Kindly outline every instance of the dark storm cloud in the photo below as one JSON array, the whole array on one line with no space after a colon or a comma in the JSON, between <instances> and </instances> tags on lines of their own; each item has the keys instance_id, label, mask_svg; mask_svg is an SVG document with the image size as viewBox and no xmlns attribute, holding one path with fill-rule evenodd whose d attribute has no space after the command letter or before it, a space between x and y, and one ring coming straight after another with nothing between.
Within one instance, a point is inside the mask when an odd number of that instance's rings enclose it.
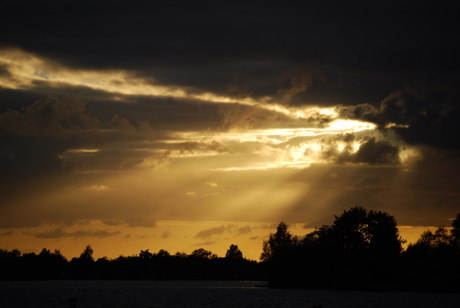
<instances>
[{"instance_id":1,"label":"dark storm cloud","mask_svg":"<svg viewBox=\"0 0 460 308\"><path fill-rule=\"evenodd\" d=\"M459 49L452 29L458 28L459 21L456 15L458 3L453 1L397 2L372 3L363 1L342 2L338 1L302 2L281 4L277 1L266 1L262 4L237 1L230 4L212 1L178 1L155 3L136 1L125 2L91 1L75 4L61 1L2 1L1 45L17 47L42 55L74 68L97 69L115 68L134 70L141 76L153 77L158 84L189 86L216 93L227 93L230 85L242 74L250 77L243 88L243 92L257 97L276 94L279 89L278 81L300 66L315 67L315 73L324 76L323 81L310 84L310 80L290 79L287 93L301 97L304 102L368 103L375 104L385 95L404 83L413 84L456 78L456 67ZM315 87L321 87L321 92L315 92Z\"/></svg>"},{"instance_id":2,"label":"dark storm cloud","mask_svg":"<svg viewBox=\"0 0 460 308\"><path fill-rule=\"evenodd\" d=\"M0 194L6 199L13 195L24 197L20 192L25 190L31 195L36 191L49 186L54 182L54 188L68 184L69 176L81 167L83 162L87 163L86 157L91 154L83 154L74 159L64 160L65 155L72 159L72 153L64 154L69 150L78 149L82 147L98 147L102 145L126 138L133 139L152 136L148 121L139 121L133 124L126 119L117 115L112 115L112 121L101 121L91 114L91 109L87 107L85 103L77 99L70 99L62 100L54 96L46 95L39 100L29 106L17 110L9 109L0 114L0 134L1 138L0 147ZM119 152L103 151L94 155L97 160L105 162L94 168L99 168L105 165L111 170L115 164L119 166L126 160L126 156L121 157ZM138 159L140 163L146 154ZM114 165L107 166L111 161Z\"/></svg>"},{"instance_id":3,"label":"dark storm cloud","mask_svg":"<svg viewBox=\"0 0 460 308\"><path fill-rule=\"evenodd\" d=\"M368 163L372 165L379 164L395 164L399 163L399 149L396 147L386 142L382 141L376 141L375 138L370 138L368 141L362 144L357 152L353 156L352 161L360 163L361 162Z\"/></svg>"},{"instance_id":4,"label":"dark storm cloud","mask_svg":"<svg viewBox=\"0 0 460 308\"><path fill-rule=\"evenodd\" d=\"M289 102L291 101L291 98L297 94L305 92L309 88L311 87L312 83L312 79L311 74L307 71L298 70L296 71L290 71L285 73L280 80L280 86L278 90L278 94L282 96L282 101Z\"/></svg>"},{"instance_id":5,"label":"dark storm cloud","mask_svg":"<svg viewBox=\"0 0 460 308\"><path fill-rule=\"evenodd\" d=\"M72 134L77 134L86 130L99 129L99 121L91 117L91 115L85 108L85 103L72 99L62 101L56 97L52 96L45 96L23 110L8 110L0 115L0 128L4 131L19 135L27 135L62 136Z\"/></svg>"},{"instance_id":6,"label":"dark storm cloud","mask_svg":"<svg viewBox=\"0 0 460 308\"><path fill-rule=\"evenodd\" d=\"M352 163L353 164L358 164L363 163L373 165L395 165L400 163L399 153L400 149L396 146L384 140L379 140L374 137L365 136L358 140L355 134L347 133L346 134L340 135L322 140L322 147L321 154L322 158L342 164ZM358 150L354 152L353 144L356 140L361 143ZM345 145L339 150L338 144L342 141Z\"/></svg>"},{"instance_id":7,"label":"dark storm cloud","mask_svg":"<svg viewBox=\"0 0 460 308\"><path fill-rule=\"evenodd\" d=\"M407 143L413 145L427 145L440 148L460 150L460 141L459 136L456 132L460 131L460 96L458 90L430 89L405 87L402 89L394 92L384 99L381 103L380 107L376 108L368 104L337 108L341 117L363 120L377 124L380 130L393 132L400 138Z\"/></svg>"}]
</instances>

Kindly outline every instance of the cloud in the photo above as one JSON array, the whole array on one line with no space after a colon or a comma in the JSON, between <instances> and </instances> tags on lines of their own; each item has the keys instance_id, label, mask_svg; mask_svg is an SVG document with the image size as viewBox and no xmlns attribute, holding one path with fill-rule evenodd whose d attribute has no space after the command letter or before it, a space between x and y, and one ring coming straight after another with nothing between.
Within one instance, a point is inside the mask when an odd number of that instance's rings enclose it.
<instances>
[{"instance_id":1,"label":"cloud","mask_svg":"<svg viewBox=\"0 0 460 308\"><path fill-rule=\"evenodd\" d=\"M9 236L14 234L14 231L10 230L8 231L6 231L2 233L0 233L0 236Z\"/></svg>"},{"instance_id":2,"label":"cloud","mask_svg":"<svg viewBox=\"0 0 460 308\"><path fill-rule=\"evenodd\" d=\"M170 165L171 156L172 152L169 150L165 150L161 155L149 156L145 157L142 161L138 161L138 159L134 159L128 158L123 162L123 166L134 167L140 169L147 169L158 172L167 171Z\"/></svg>"},{"instance_id":3,"label":"cloud","mask_svg":"<svg viewBox=\"0 0 460 308\"><path fill-rule=\"evenodd\" d=\"M200 196L204 197L208 197L219 196L220 194L220 192L212 192L208 194L203 194Z\"/></svg>"},{"instance_id":4,"label":"cloud","mask_svg":"<svg viewBox=\"0 0 460 308\"><path fill-rule=\"evenodd\" d=\"M206 182L205 185L212 187L216 187L219 185L217 183L210 181L208 182Z\"/></svg>"},{"instance_id":5,"label":"cloud","mask_svg":"<svg viewBox=\"0 0 460 308\"><path fill-rule=\"evenodd\" d=\"M141 163L150 153L133 151L128 155L129 147L125 145L123 151L101 151L100 147L117 142L126 142L120 122L130 127L130 141L145 138L151 139L147 123L141 121L135 124L121 117L111 121L100 120L92 114L91 108L79 99L73 98L61 99L51 95L45 95L31 105L16 110L8 109L0 113L0 136L2 140L0 144L0 193L6 198L24 196L16 192L27 186L30 196L36 191L43 191L51 187L53 181L56 188L69 183L66 176L79 171L89 171L84 168L100 170L102 166L109 170L119 169L123 162L135 160L129 155L139 156L143 154L131 168ZM93 186L82 189L104 190L107 185Z\"/></svg>"},{"instance_id":6,"label":"cloud","mask_svg":"<svg viewBox=\"0 0 460 308\"><path fill-rule=\"evenodd\" d=\"M208 241L202 242L191 245L190 246L190 247L194 247L209 246L213 245L217 243L218 242L210 240Z\"/></svg>"},{"instance_id":7,"label":"cloud","mask_svg":"<svg viewBox=\"0 0 460 308\"><path fill-rule=\"evenodd\" d=\"M37 238L54 239L66 238L69 237L77 238L88 237L103 238L118 235L122 232L119 231L114 231L110 232L106 230L80 230L72 232L68 232L64 231L61 227L55 229L42 232L38 232L33 235Z\"/></svg>"},{"instance_id":8,"label":"cloud","mask_svg":"<svg viewBox=\"0 0 460 308\"><path fill-rule=\"evenodd\" d=\"M102 220L102 223L109 226L118 226L123 224L120 221L116 220Z\"/></svg>"},{"instance_id":9,"label":"cloud","mask_svg":"<svg viewBox=\"0 0 460 308\"><path fill-rule=\"evenodd\" d=\"M209 238L214 235L223 234L226 229L223 225L220 227L216 227L203 230L198 232L194 237L194 238L205 239Z\"/></svg>"},{"instance_id":10,"label":"cloud","mask_svg":"<svg viewBox=\"0 0 460 308\"><path fill-rule=\"evenodd\" d=\"M321 139L321 158L339 163L352 164L359 164L361 163L373 165L396 165L400 163L399 152L400 154L400 149L396 146L385 140L377 140L377 138L364 135L362 139L357 139L356 134L346 133L329 138Z\"/></svg>"},{"instance_id":11,"label":"cloud","mask_svg":"<svg viewBox=\"0 0 460 308\"><path fill-rule=\"evenodd\" d=\"M243 235L250 234L251 233L251 229L253 229L248 225L244 226L237 229L237 233L238 237L239 235Z\"/></svg>"},{"instance_id":12,"label":"cloud","mask_svg":"<svg viewBox=\"0 0 460 308\"><path fill-rule=\"evenodd\" d=\"M228 86L227 91L228 93L234 97L237 102L239 99L243 99L247 97L251 96L252 92L251 93L250 88L249 81L244 79L247 79L241 71L233 80L233 82Z\"/></svg>"},{"instance_id":13,"label":"cloud","mask_svg":"<svg viewBox=\"0 0 460 308\"><path fill-rule=\"evenodd\" d=\"M84 191L86 190L103 191L110 189L107 187L109 186L101 185L93 185L89 187L85 187L79 188Z\"/></svg>"},{"instance_id":14,"label":"cloud","mask_svg":"<svg viewBox=\"0 0 460 308\"><path fill-rule=\"evenodd\" d=\"M211 236L223 234L225 232L236 233L236 236L240 236L250 234L252 229L252 228L248 225L241 227L236 226L236 225L231 224L227 226L223 225L219 227L216 227L203 230L197 233L193 238L206 239L213 237Z\"/></svg>"},{"instance_id":15,"label":"cloud","mask_svg":"<svg viewBox=\"0 0 460 308\"><path fill-rule=\"evenodd\" d=\"M227 152L229 149L224 145L214 140L209 141L191 142L183 142L172 146L171 149L178 153L176 155L187 153L195 154L198 153L207 153L211 152L222 153Z\"/></svg>"},{"instance_id":16,"label":"cloud","mask_svg":"<svg viewBox=\"0 0 460 308\"><path fill-rule=\"evenodd\" d=\"M290 71L284 74L284 76L279 80L280 84L280 88L278 90L278 94L282 96L284 102L289 102L291 98L295 95L303 92L307 90L312 85L311 74L305 71L301 70L297 70L293 71Z\"/></svg>"},{"instance_id":17,"label":"cloud","mask_svg":"<svg viewBox=\"0 0 460 308\"><path fill-rule=\"evenodd\" d=\"M144 214L141 208L140 210L135 212L130 215L125 215L125 217L123 217L123 221L127 223L129 227L141 227L152 228L156 227L156 221L152 216L145 213Z\"/></svg>"},{"instance_id":18,"label":"cloud","mask_svg":"<svg viewBox=\"0 0 460 308\"><path fill-rule=\"evenodd\" d=\"M457 134L453 133L460 130L460 96L458 90L436 88L406 87L392 93L382 101L379 108L375 108L370 105L362 105L343 107L337 109L340 117L363 120L377 124L379 129L383 131L391 131L402 140L408 144L413 145L426 145L439 148L451 149L456 150L460 149L460 145Z\"/></svg>"},{"instance_id":19,"label":"cloud","mask_svg":"<svg viewBox=\"0 0 460 308\"><path fill-rule=\"evenodd\" d=\"M399 149L385 141L378 141L374 138L370 138L369 140L361 145L359 149L353 157L351 161L362 163L368 163L372 165L381 164L399 164Z\"/></svg>"},{"instance_id":20,"label":"cloud","mask_svg":"<svg viewBox=\"0 0 460 308\"><path fill-rule=\"evenodd\" d=\"M254 128L262 119L263 114L264 110L257 106L242 106L239 104L235 104L223 107L219 110L222 117L222 124L223 128L229 131L235 131L246 130Z\"/></svg>"},{"instance_id":21,"label":"cloud","mask_svg":"<svg viewBox=\"0 0 460 308\"><path fill-rule=\"evenodd\" d=\"M224 93L219 94L208 90L198 89L189 84L180 86L174 85L158 84L154 77L141 77L139 72L128 69L75 69L54 61L33 54L20 49L8 49L2 48L0 52L0 63L3 73L0 80L4 88L15 90L32 90L46 89L51 90L68 87L79 87L94 91L100 91L117 95L130 96L167 97L213 103L235 103L235 99ZM241 104L253 105L257 104L257 100L247 97L239 100Z\"/></svg>"},{"instance_id":22,"label":"cloud","mask_svg":"<svg viewBox=\"0 0 460 308\"><path fill-rule=\"evenodd\" d=\"M166 239L172 236L171 232L168 230L166 231L165 232L161 234L161 238Z\"/></svg>"},{"instance_id":23,"label":"cloud","mask_svg":"<svg viewBox=\"0 0 460 308\"><path fill-rule=\"evenodd\" d=\"M32 54L19 49L0 49L0 64L2 64L3 70L8 72L8 74L3 74L1 80L4 87L13 89L32 88L36 85L47 84L51 87L60 85L81 86L104 91L126 95L138 95L171 96L184 97L186 92L174 87L161 86L151 84L151 79L138 77L132 72L124 70L82 70L67 68L54 61L36 56Z\"/></svg>"},{"instance_id":24,"label":"cloud","mask_svg":"<svg viewBox=\"0 0 460 308\"><path fill-rule=\"evenodd\" d=\"M266 224L260 225L254 228L261 229L276 229L278 225L279 224L275 223L273 224Z\"/></svg>"},{"instance_id":25,"label":"cloud","mask_svg":"<svg viewBox=\"0 0 460 308\"><path fill-rule=\"evenodd\" d=\"M91 113L86 108L85 103L71 98L64 101L50 95L45 95L42 98L23 110L19 111L15 110L8 110L0 115L0 128L4 131L20 135L35 135L58 136L62 136L66 134L79 134L89 130L94 130L99 128L99 121L91 116Z\"/></svg>"}]
</instances>

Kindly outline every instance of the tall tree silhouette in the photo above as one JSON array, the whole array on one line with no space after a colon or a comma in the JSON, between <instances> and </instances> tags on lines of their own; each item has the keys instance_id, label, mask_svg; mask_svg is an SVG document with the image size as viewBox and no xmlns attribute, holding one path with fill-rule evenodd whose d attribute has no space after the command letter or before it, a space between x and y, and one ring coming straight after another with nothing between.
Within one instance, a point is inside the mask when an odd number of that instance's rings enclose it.
<instances>
[{"instance_id":1,"label":"tall tree silhouette","mask_svg":"<svg viewBox=\"0 0 460 308\"><path fill-rule=\"evenodd\" d=\"M370 235L367 229L368 225L367 222L367 211L361 207L355 207L345 212L340 216L335 216L335 220L332 226L332 233L334 237L334 241L338 246L342 252L349 256L353 257L361 253L364 249L368 248L370 240Z\"/></svg>"},{"instance_id":2,"label":"tall tree silhouette","mask_svg":"<svg viewBox=\"0 0 460 308\"><path fill-rule=\"evenodd\" d=\"M460 274L460 266L458 260L459 256L458 248L454 240L455 228L450 232L444 227L439 227L433 232L429 230L425 231L415 243L409 245L404 255L405 269L409 276L414 278L409 288L418 291L451 291L458 292L460 289L460 284L458 278ZM439 283L443 281L450 281L451 284ZM433 285L433 281L438 282Z\"/></svg>"},{"instance_id":3,"label":"tall tree silhouette","mask_svg":"<svg viewBox=\"0 0 460 308\"><path fill-rule=\"evenodd\" d=\"M344 212L341 216L337 216L332 226L332 232L334 239L338 244L344 253L351 257L354 257L363 255L375 257L384 256L385 258L398 256L402 250L402 245L405 241L399 236L399 232L395 218L387 213L379 211L367 210L361 207L354 207L349 210Z\"/></svg>"},{"instance_id":4,"label":"tall tree silhouette","mask_svg":"<svg viewBox=\"0 0 460 308\"><path fill-rule=\"evenodd\" d=\"M263 242L263 251L260 258L261 261L264 262L272 260L282 256L286 254L290 247L292 247L297 240L297 238L292 236L292 234L288 230L288 225L284 222L280 222L275 233L270 234L268 240Z\"/></svg>"},{"instance_id":5,"label":"tall tree silhouette","mask_svg":"<svg viewBox=\"0 0 460 308\"><path fill-rule=\"evenodd\" d=\"M95 261L93 255L94 252L90 245L87 245L83 251L80 255L79 259L85 262L93 262Z\"/></svg>"},{"instance_id":6,"label":"tall tree silhouette","mask_svg":"<svg viewBox=\"0 0 460 308\"><path fill-rule=\"evenodd\" d=\"M460 244L460 212L453 221L452 224L452 226L451 233L453 241L454 241L458 244Z\"/></svg>"},{"instance_id":7,"label":"tall tree silhouette","mask_svg":"<svg viewBox=\"0 0 460 308\"><path fill-rule=\"evenodd\" d=\"M234 259L243 259L243 255L241 251L240 250L237 245L235 245L231 244L229 249L227 250L225 258Z\"/></svg>"},{"instance_id":8,"label":"tall tree silhouette","mask_svg":"<svg viewBox=\"0 0 460 308\"><path fill-rule=\"evenodd\" d=\"M297 237L292 235L288 230L288 225L284 222L280 222L275 233L270 234L268 240L263 242L263 251L260 258L262 262L266 267L270 287L292 287L298 285L299 281L302 277L295 268L298 267L299 263L298 255L296 251L298 242Z\"/></svg>"},{"instance_id":9,"label":"tall tree silhouette","mask_svg":"<svg viewBox=\"0 0 460 308\"><path fill-rule=\"evenodd\" d=\"M360 288L377 289L382 287L397 274L397 264L402 248L403 241L400 237L394 217L386 213L378 211L368 211L361 207L354 207L339 216L335 216L335 220L332 226L324 226L308 234L300 241L287 230L287 225L283 222L279 225L275 234L270 234L269 239L263 243L263 249L261 260L268 263L269 279L273 280L269 284L273 286L284 287L349 288L355 289ZM311 285L313 280L316 285Z\"/></svg>"},{"instance_id":10,"label":"tall tree silhouette","mask_svg":"<svg viewBox=\"0 0 460 308\"><path fill-rule=\"evenodd\" d=\"M83 251L78 258L72 258L70 263L74 278L79 279L92 279L96 278L97 274L95 271L95 265L96 267L95 261L93 255L93 250L90 245L87 245Z\"/></svg>"}]
</instances>

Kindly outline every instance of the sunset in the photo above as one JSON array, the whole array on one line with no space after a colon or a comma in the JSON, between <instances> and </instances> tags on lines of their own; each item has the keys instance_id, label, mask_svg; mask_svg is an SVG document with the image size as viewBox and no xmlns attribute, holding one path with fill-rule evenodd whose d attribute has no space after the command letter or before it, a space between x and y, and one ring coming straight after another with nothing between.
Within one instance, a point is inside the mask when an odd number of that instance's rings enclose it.
<instances>
[{"instance_id":1,"label":"sunset","mask_svg":"<svg viewBox=\"0 0 460 308\"><path fill-rule=\"evenodd\" d=\"M39 253L43 248L60 250L67 259L78 257L87 244L92 246L96 258L137 255L142 250L190 253L201 247L223 257L230 245L237 244L245 258L259 261L263 243L282 220L300 238L322 226L332 224L336 216L353 207L386 212L395 217L401 237L413 244L424 231L443 226L449 228L460 210L460 169L459 140L460 122L458 60L458 5L454 2L387 2L374 6L367 2L289 5L271 1L262 7L236 2L229 6L217 3L119 2L2 1L0 17L0 249Z\"/></svg>"}]
</instances>

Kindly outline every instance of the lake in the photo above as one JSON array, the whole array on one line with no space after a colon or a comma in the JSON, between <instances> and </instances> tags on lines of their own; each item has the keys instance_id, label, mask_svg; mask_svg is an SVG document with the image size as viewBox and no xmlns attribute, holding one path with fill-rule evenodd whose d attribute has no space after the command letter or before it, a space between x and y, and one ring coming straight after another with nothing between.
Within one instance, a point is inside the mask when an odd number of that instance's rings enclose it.
<instances>
[{"instance_id":1,"label":"lake","mask_svg":"<svg viewBox=\"0 0 460 308\"><path fill-rule=\"evenodd\" d=\"M197 307L313 307L321 305L322 308L343 307L389 307L393 308L402 307L432 308L437 307L450 308L459 307L460 299L460 294L404 293L331 291L323 290L296 290L260 288L255 286L264 283L255 281L0 281L0 307L5 308L47 307L62 308L74 307L81 308L112 308ZM69 304L69 299L77 300Z\"/></svg>"}]
</instances>

